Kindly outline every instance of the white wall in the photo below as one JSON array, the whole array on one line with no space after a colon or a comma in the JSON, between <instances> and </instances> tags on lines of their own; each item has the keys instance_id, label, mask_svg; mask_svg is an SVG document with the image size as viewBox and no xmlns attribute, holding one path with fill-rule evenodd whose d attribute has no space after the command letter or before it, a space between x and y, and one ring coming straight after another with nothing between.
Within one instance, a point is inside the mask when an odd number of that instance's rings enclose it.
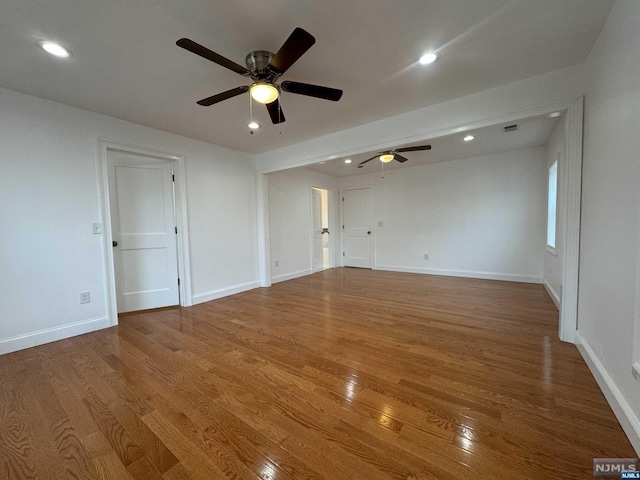
<instances>
[{"instance_id":1,"label":"white wall","mask_svg":"<svg viewBox=\"0 0 640 480\"><path fill-rule=\"evenodd\" d=\"M584 66L578 65L515 82L370 123L258 155L255 160L259 172L271 172L288 168L307 165L332 158L379 150L400 144L429 139L450 133L454 129L489 119L493 124L528 116L521 113L543 106L556 104L577 98L583 94L585 82Z\"/></svg>"},{"instance_id":2,"label":"white wall","mask_svg":"<svg viewBox=\"0 0 640 480\"><path fill-rule=\"evenodd\" d=\"M329 212L333 220L329 227L331 238L335 243L338 232L337 179L311 170L301 168L284 171L268 175L268 179L271 257L271 273L273 282L283 281L312 273L311 211L311 187L320 187L329 191ZM275 266L277 260L280 266Z\"/></svg>"},{"instance_id":3,"label":"white wall","mask_svg":"<svg viewBox=\"0 0 640 480\"><path fill-rule=\"evenodd\" d=\"M638 453L640 453L640 381L632 375L634 325L638 329L638 293L640 272L638 268L640 185L640 31L640 3L636 0L617 0L588 60L589 84L585 99L584 155L578 330L583 352Z\"/></svg>"},{"instance_id":4,"label":"white wall","mask_svg":"<svg viewBox=\"0 0 640 480\"><path fill-rule=\"evenodd\" d=\"M546 150L546 160L547 176L549 167L558 159L558 192L556 208L557 215L556 230L556 244L555 253L545 250L544 254L543 279L546 287L556 306L560 307L562 295L562 286L564 234L564 230L566 210L566 152L565 119L563 116L559 121L550 138ZM545 187L545 192L548 192L548 180ZM544 229L546 235L546 221ZM546 244L546 236L543 245Z\"/></svg>"},{"instance_id":5,"label":"white wall","mask_svg":"<svg viewBox=\"0 0 640 480\"><path fill-rule=\"evenodd\" d=\"M0 243L0 354L105 326L107 311L102 256L102 237L91 233L92 222L99 222L97 173L98 139L106 139L138 147L185 156L192 281L193 300L198 301L238 288L255 286L257 278L256 251L255 174L251 159L248 155L9 90L0 88L0 223L2 230ZM91 303L79 305L79 291L91 290Z\"/></svg>"},{"instance_id":6,"label":"white wall","mask_svg":"<svg viewBox=\"0 0 640 480\"><path fill-rule=\"evenodd\" d=\"M344 178L339 181L342 189L374 185L374 231L375 269L536 282L541 282L546 201L545 150L539 147L401 169L385 173L383 180L380 173ZM429 260L424 260L424 254L429 254Z\"/></svg>"}]
</instances>

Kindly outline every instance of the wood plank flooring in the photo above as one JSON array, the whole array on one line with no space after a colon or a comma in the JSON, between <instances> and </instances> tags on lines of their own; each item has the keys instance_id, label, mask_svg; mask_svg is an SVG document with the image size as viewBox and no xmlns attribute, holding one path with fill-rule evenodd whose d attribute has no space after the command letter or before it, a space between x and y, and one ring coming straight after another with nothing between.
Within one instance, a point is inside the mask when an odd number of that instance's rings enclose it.
<instances>
[{"instance_id":1,"label":"wood plank flooring","mask_svg":"<svg viewBox=\"0 0 640 480\"><path fill-rule=\"evenodd\" d=\"M122 316L117 327L0 357L0 479L8 479L270 479L498 479L591 479L593 457L636 457L629 443L575 347L557 340L558 312L542 287L538 285L348 269L336 269L192 307Z\"/></svg>"}]
</instances>

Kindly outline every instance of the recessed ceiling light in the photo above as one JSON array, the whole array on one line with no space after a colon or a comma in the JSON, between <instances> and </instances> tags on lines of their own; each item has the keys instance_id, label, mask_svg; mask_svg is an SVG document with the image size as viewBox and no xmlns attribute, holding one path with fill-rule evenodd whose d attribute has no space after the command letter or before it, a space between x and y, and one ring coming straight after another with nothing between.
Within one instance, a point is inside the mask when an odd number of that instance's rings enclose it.
<instances>
[{"instance_id":1,"label":"recessed ceiling light","mask_svg":"<svg viewBox=\"0 0 640 480\"><path fill-rule=\"evenodd\" d=\"M427 65L432 63L437 59L437 55L431 52L425 54L419 59L419 63L423 65Z\"/></svg>"},{"instance_id":2,"label":"recessed ceiling light","mask_svg":"<svg viewBox=\"0 0 640 480\"><path fill-rule=\"evenodd\" d=\"M471 141L475 139L475 136L471 135L468 135L463 138L463 139L466 143L467 142Z\"/></svg>"},{"instance_id":3,"label":"recessed ceiling light","mask_svg":"<svg viewBox=\"0 0 640 480\"><path fill-rule=\"evenodd\" d=\"M550 118L555 118L560 116L562 114L559 112L554 112L550 114L549 115Z\"/></svg>"},{"instance_id":4,"label":"recessed ceiling light","mask_svg":"<svg viewBox=\"0 0 640 480\"><path fill-rule=\"evenodd\" d=\"M39 40L37 43L43 49L50 54L62 58L67 58L71 56L71 52L67 49L60 45L56 43L48 41Z\"/></svg>"},{"instance_id":5,"label":"recessed ceiling light","mask_svg":"<svg viewBox=\"0 0 640 480\"><path fill-rule=\"evenodd\" d=\"M260 125L256 122L252 122L248 124L248 127L251 129L256 129L260 128Z\"/></svg>"},{"instance_id":6,"label":"recessed ceiling light","mask_svg":"<svg viewBox=\"0 0 640 480\"><path fill-rule=\"evenodd\" d=\"M349 164L353 162L352 161L351 159L345 159L344 162L345 164Z\"/></svg>"}]
</instances>

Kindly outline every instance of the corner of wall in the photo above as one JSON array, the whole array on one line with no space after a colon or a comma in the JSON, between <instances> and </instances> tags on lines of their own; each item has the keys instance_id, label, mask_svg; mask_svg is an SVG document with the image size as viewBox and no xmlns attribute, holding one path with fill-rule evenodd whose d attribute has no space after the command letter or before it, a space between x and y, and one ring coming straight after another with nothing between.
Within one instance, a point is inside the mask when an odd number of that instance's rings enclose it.
<instances>
[{"instance_id":1,"label":"corner of wall","mask_svg":"<svg viewBox=\"0 0 640 480\"><path fill-rule=\"evenodd\" d=\"M579 331L576 334L576 344L582 356L612 409L615 415L636 452L640 457L640 420L631 407L594 351L585 338L584 338Z\"/></svg>"}]
</instances>

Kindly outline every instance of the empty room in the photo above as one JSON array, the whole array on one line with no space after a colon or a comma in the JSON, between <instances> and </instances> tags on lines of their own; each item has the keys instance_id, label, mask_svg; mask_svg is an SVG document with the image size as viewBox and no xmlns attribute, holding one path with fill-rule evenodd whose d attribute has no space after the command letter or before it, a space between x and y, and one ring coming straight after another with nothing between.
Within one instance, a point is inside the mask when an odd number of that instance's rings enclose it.
<instances>
[{"instance_id":1,"label":"empty room","mask_svg":"<svg viewBox=\"0 0 640 480\"><path fill-rule=\"evenodd\" d=\"M88 2L30 0L0 4L0 271L0 479L266 479L536 479L637 478L640 465L640 31L640 3L635 0L515 0L385 1L291 0Z\"/></svg>"}]
</instances>

